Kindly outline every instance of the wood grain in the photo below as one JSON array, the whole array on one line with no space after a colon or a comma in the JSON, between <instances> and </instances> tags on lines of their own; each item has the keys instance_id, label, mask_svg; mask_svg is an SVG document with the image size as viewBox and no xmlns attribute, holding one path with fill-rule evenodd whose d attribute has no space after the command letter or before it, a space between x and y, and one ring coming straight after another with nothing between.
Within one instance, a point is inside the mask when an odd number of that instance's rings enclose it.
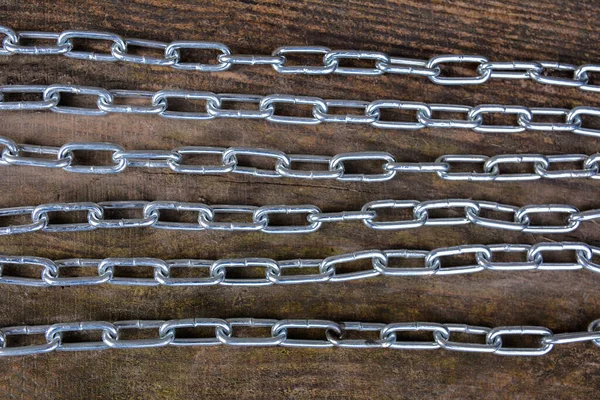
<instances>
[{"instance_id":1,"label":"wood grain","mask_svg":"<svg viewBox=\"0 0 600 400\"><path fill-rule=\"evenodd\" d=\"M408 398L438 396L443 398L512 397L594 397L600 387L598 349L589 344L562 346L543 358L512 358L443 352L204 348L200 349L160 349L53 354L0 360L0 397L8 399L49 398ZM267 54L280 45L318 44L336 48L379 50L406 57L425 58L444 53L483 54L495 60L547 59L580 64L600 60L597 12L600 2L524 1L292 1L32 1L0 1L1 22L18 30L94 29L111 31L126 36L171 41L177 39L222 41L238 52ZM600 314L600 299L595 295L600 278L588 272L482 273L471 276L371 280L341 284L256 288L129 288L109 287L33 289L4 286L0 293L0 325L50 323L75 320L167 319L200 316L212 317L319 318L338 320L459 322L491 326L517 324L544 325L555 331L582 330ZM25 143L57 145L70 141L113 141L129 148L165 149L183 145L262 146L291 152L331 154L346 151L385 150L410 161L429 160L446 153L592 153L600 150L597 140L567 134L543 132L508 135L485 135L456 130L400 132L345 125L284 126L258 121L170 121L152 116L113 115L100 118L73 117L48 113L2 113L0 133ZM0 182L0 205L4 207L59 201L172 200L246 204L311 203L332 211L353 209L372 199L425 199L467 197L517 204L566 202L582 208L600 207L597 181L566 181L500 184L443 182L434 176L406 175L382 184L264 180L245 177L196 177L140 169L109 177L76 175L60 171L3 167ZM2 84L69 83L110 88L147 89L180 88L240 93L287 93L368 100L387 98L471 104L491 103L565 107L599 104L595 94L526 82L495 81L479 87L439 87L425 79L404 77L282 76L268 67L239 67L217 74L182 72L160 67L93 63L64 57L2 57ZM258 234L176 233L145 229L65 234L34 234L1 238L0 252L57 258L124 256L223 258L241 256L264 256L276 258L319 257L367 248L429 248L466 243L536 242L543 240L579 240L598 245L598 225L590 223L571 234L546 236L487 230L475 227L426 228L415 231L386 233L366 230L359 224L348 223L325 228L312 235L288 237Z\"/></svg>"}]
</instances>

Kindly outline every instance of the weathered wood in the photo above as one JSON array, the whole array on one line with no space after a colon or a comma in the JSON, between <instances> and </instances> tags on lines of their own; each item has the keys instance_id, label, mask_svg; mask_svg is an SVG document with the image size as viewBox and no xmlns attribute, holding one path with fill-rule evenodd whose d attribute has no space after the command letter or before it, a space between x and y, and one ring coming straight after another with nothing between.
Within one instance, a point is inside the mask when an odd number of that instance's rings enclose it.
<instances>
[{"instance_id":1,"label":"weathered wood","mask_svg":"<svg viewBox=\"0 0 600 400\"><path fill-rule=\"evenodd\" d=\"M595 395L599 387L598 349L590 345L561 346L544 358L510 358L442 352L214 348L111 351L92 353L60 353L0 361L0 397L5 398L284 398L389 398L440 395L446 398L505 397L581 397ZM484 54L495 60L547 59L580 64L600 61L597 13L600 2L523 1L352 1L256 2L250 1L172 2L150 1L4 1L0 3L1 22L19 30L95 29L112 31L127 36L171 41L177 39L220 40L241 53L269 53L280 45L316 44L339 48L382 50L400 56L424 58L443 53ZM489 325L518 324L545 325L556 331L585 329L589 321L600 316L597 275L581 272L482 273L471 276L371 280L341 284L256 288L128 288L110 287L34 289L3 286L0 293L0 325L98 319L158 319L200 316L216 317L315 318L390 322L419 320ZM71 141L115 141L129 148L163 149L184 145L244 145L277 148L289 152L330 154L344 151L385 150L411 160L429 160L445 153L493 154L502 152L587 153L600 150L597 139L547 132L506 135L485 135L462 131L395 132L357 126L327 125L312 127L284 126L258 121L170 121L151 116L73 117L48 113L2 113L0 133L22 142L53 146ZM443 197L469 197L517 204L567 202L584 208L600 206L597 181L567 181L499 184L443 182L434 176L407 175L383 184L259 180L245 177L199 177L136 169L111 177L84 176L49 170L1 167L0 206L15 206L57 201L96 201L128 199L202 201L213 203L312 203L329 210L351 209L373 199L431 199ZM494 103L565 107L599 104L595 94L519 81L495 81L479 87L439 87L424 79L404 77L283 76L266 67L241 67L219 74L184 72L158 67L95 63L59 57L20 57L0 58L4 73L1 83L70 83L111 88L150 89L177 88L246 93L289 93L369 100L386 98L471 104ZM52 258L126 256L221 258L252 255L278 258L317 257L367 248L428 248L465 243L535 242L542 240L579 240L598 245L598 225L588 224L573 234L542 237L470 227L435 228L389 233L369 231L354 222L325 228L312 235L287 237L256 234L178 233L139 229L70 234L35 234L2 238L1 253L30 254Z\"/></svg>"}]
</instances>

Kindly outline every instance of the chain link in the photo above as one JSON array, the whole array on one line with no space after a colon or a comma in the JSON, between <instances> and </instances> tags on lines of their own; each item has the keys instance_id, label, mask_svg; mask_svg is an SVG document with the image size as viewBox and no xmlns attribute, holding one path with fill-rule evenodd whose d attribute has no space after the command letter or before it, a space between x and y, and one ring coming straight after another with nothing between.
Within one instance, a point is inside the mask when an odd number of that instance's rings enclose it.
<instances>
[{"instance_id":1,"label":"chain link","mask_svg":"<svg viewBox=\"0 0 600 400\"><path fill-rule=\"evenodd\" d=\"M452 323L410 322L385 323L362 322L336 322L327 320L305 319L291 319L283 320L244 318L223 319L215 318L190 318L169 320L135 320L111 322L103 321L89 321L44 325L16 326L0 328L0 356L21 356L60 351L84 351L103 350L111 348L120 349L150 348L170 346L230 346L259 347L274 346L308 348L381 348L415 350L427 350L444 349L449 351L487 353L508 356L541 356L551 351L555 345L585 342L600 346L600 319L590 323L587 331L554 334L549 328L538 326L501 326L493 328ZM514 336L539 336L538 342L530 347L512 347L504 344L503 337ZM97 332L98 340L85 342L67 341L62 334L73 331L88 333ZM19 336L42 336L45 340L42 344L8 345L8 338ZM153 337L142 339L123 339L121 333L128 330L151 330L157 332ZM322 339L291 338L290 328L296 331L317 330L324 332ZM212 334L181 338L177 334L177 329L185 328L189 331L195 328L213 329ZM400 339L401 332L411 332L419 334L429 334L430 340ZM257 330L268 331L259 336L259 332L241 337L235 336L235 327L245 327L251 331ZM481 344L471 340L457 341L454 337L456 333L483 338ZM347 339L348 334L364 338ZM373 334L378 335L377 339L372 338Z\"/></svg>"},{"instance_id":2,"label":"chain link","mask_svg":"<svg viewBox=\"0 0 600 400\"><path fill-rule=\"evenodd\" d=\"M352 221L362 221L366 227L376 230L399 230L419 228L425 226L454 226L471 224L488 228L518 231L526 233L565 233L575 231L582 222L600 219L600 209L581 211L570 205L528 205L520 207L481 200L459 199L443 199L426 201L408 200L379 200L364 204L360 211L324 212L314 205L266 205L262 206L240 205L214 205L168 201L134 201L59 203L52 203L35 206L0 209L0 216L30 215L31 223L0 227L0 236L38 231L55 232L88 231L98 229L152 227L160 229L179 230L258 231L271 234L295 234L316 232L325 223ZM193 212L197 214L197 223L160 221L160 209L174 210L180 212ZM306 224L294 225L272 225L269 216L276 215L305 214ZM63 223L51 223L50 213L66 213L71 212L86 212L85 222ZM379 221L378 209L407 209L412 217L401 219ZM141 216L131 219L105 219L105 212L112 209L138 209ZM530 214L563 215L563 223L534 225L529 218ZM231 221L223 222L217 220L217 214L248 214L248 222ZM431 217L430 210L454 210L459 211L460 216L444 217ZM484 216L488 212L508 214L512 219Z\"/></svg>"},{"instance_id":3,"label":"chain link","mask_svg":"<svg viewBox=\"0 0 600 400\"><path fill-rule=\"evenodd\" d=\"M41 287L48 286L81 286L105 284L132 286L207 286L216 285L239 286L254 286L330 282L341 282L366 279L379 276L394 277L469 274L484 271L517 271L534 270L567 271L584 269L600 274L600 264L593 259L600 254L600 247L577 242L542 242L533 245L519 244L468 245L438 248L430 251L409 249L369 250L337 255L321 259L276 260L267 258L246 258L213 260L199 259L186 259L164 260L146 257L93 259L77 258L54 261L46 258L30 256L10 256L0 255L0 284ZM21 276L17 271L13 276L2 272L3 265L38 267L42 270L39 278ZM230 278L226 272L232 268L247 270L264 269L262 277L244 278ZM149 277L129 277L115 276L123 268L145 268L154 271ZM472 254L472 262L464 265L444 267L443 258ZM559 263L545 261L544 253L559 252L572 257L575 261ZM503 262L494 261L499 253L520 253L524 255L520 261ZM342 272L343 264L361 261L371 267L352 272ZM172 273L175 268L195 273L193 277L175 277ZM422 266L406 265L408 261L398 262L394 259L410 260L415 259L422 260ZM89 272L78 276L74 268ZM65 269L72 269L66 277L60 273Z\"/></svg>"},{"instance_id":4,"label":"chain link","mask_svg":"<svg viewBox=\"0 0 600 400\"><path fill-rule=\"evenodd\" d=\"M123 38L117 34L106 32L70 30L60 33L17 31L0 25L0 32L3 36L0 55L26 54L31 55L63 55L71 58L111 62L118 61L130 63L172 67L176 69L206 72L217 72L224 71L235 65L269 65L281 74L298 74L321 75L325 74L366 75L398 74L425 77L437 85L481 85L491 79L525 79L548 85L575 87L585 91L600 92L600 86L589 83L591 73L600 72L600 64L575 65L545 61L522 61L496 62L479 55L441 55L425 60L394 57L382 52L358 50L334 50L321 46L286 46L278 48L269 55L258 55L234 54L228 46L222 43L210 41L176 41L168 43L144 39ZM103 53L75 50L74 41L79 39L108 41L107 52ZM474 64L475 74L471 76L443 76L444 65L457 64ZM196 52L217 53L208 63L182 62L182 52ZM313 65L289 65L289 58L295 54L316 57ZM162 50L163 55L159 57L131 54L130 47ZM353 67L343 66L349 60L370 60L371 67ZM35 40L56 41L53 45L36 45ZM555 71L572 73L572 77L552 76ZM23 45L24 40L34 41L34 45Z\"/></svg>"}]
</instances>

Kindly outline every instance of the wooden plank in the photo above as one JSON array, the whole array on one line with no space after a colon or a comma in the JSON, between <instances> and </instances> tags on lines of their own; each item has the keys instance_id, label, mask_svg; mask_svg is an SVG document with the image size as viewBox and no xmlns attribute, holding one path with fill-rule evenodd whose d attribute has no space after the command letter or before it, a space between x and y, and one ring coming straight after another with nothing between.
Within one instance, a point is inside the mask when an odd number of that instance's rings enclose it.
<instances>
[{"instance_id":1,"label":"wooden plank","mask_svg":"<svg viewBox=\"0 0 600 400\"><path fill-rule=\"evenodd\" d=\"M6 398L289 398L389 398L440 395L446 398L505 397L581 397L594 395L599 387L598 349L590 344L559 347L546 357L518 359L444 352L216 348L196 349L159 349L55 354L0 360L0 393ZM425 58L444 53L483 54L495 60L555 60L580 64L600 61L597 1L568 3L552 0L531 3L516 1L323 1L108 2L39 0L30 2L5 1L0 6L3 23L17 30L95 29L111 31L126 36L170 41L178 39L222 41L239 53L268 54L280 45L316 44L330 47L384 51L397 56ZM544 325L557 332L583 329L598 316L600 300L594 295L599 279L588 271L562 272L482 273L470 276L369 280L350 283L261 288L129 288L109 287L34 289L4 286L0 294L0 326L86 320L163 319L193 317L325 318L334 320L458 322L491 326L519 324ZM250 204L314 204L331 211L355 209L371 199L426 199L465 197L522 205L532 203L570 203L582 208L600 207L596 182L578 180L504 184L443 182L434 176L406 175L381 184L256 179L245 177L196 177L140 169L109 177L77 175L61 171L3 167L0 182L1 207L60 201L171 200ZM345 151L384 150L410 161L430 160L447 153L592 153L600 150L596 139L546 132L505 135L486 135L456 130L401 132L346 125L284 126L258 121L171 121L152 116L113 115L100 118L73 117L48 113L2 113L0 133L25 143L57 145L70 141L113 141L129 148L165 149L184 145L261 146L299 153L331 154ZM3 84L68 83L110 88L147 89L177 88L256 94L285 93L368 100L388 98L419 101L474 104L491 103L565 107L599 104L595 94L519 81L494 81L478 87L440 87L425 79L405 77L292 76L277 74L269 67L237 67L220 74L182 72L166 68L89 62L59 57L2 57ZM268 236L263 234L177 233L145 229L66 234L37 234L3 237L0 252L57 258L70 257L144 256L165 258L262 256L275 258L320 257L361 249L402 247L427 249L465 243L533 243L544 240L572 240L598 244L597 224L589 224L567 235L528 235L470 227L433 228L391 233L369 231L358 223L345 223L305 236Z\"/></svg>"}]
</instances>

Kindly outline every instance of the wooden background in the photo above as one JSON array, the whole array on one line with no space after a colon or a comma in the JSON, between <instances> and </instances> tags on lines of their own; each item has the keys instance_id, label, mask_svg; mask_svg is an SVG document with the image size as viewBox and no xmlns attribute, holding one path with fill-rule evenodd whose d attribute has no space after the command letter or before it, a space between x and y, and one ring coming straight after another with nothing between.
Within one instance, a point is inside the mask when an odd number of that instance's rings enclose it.
<instances>
[{"instance_id":1,"label":"wooden background","mask_svg":"<svg viewBox=\"0 0 600 400\"><path fill-rule=\"evenodd\" d=\"M600 382L599 349L590 344L561 346L543 358L516 358L445 352L414 352L383 350L301 349L174 348L53 354L0 360L0 397L8 399L43 398L382 398L439 396L445 398L506 397L579 397L596 395ZM280 45L323 44L332 48L377 50L404 57L427 58L441 53L482 54L499 61L545 59L579 64L599 61L598 1L397 1L124 1L41 0L29 2L3 0L0 7L2 23L18 30L62 31L68 29L108 30L124 36L170 41L178 39L222 41L239 53L267 54ZM109 286L41 289L4 286L0 292L0 326L86 320L163 319L195 317L319 318L336 320L457 322L489 326L530 324L547 326L556 332L586 329L588 322L600 316L599 277L585 271L563 272L480 273L476 275L402 279L382 278L339 284L253 288L130 288ZM484 135L460 130L386 131L368 127L333 124L309 127L275 125L262 121L171 121L152 116L112 115L98 119L48 113L14 112L1 115L0 133L23 143L57 146L69 141L113 141L132 149L165 149L184 145L263 146L290 152L329 154L348 151L384 150L410 161L426 161L448 153L593 153L600 150L597 139L547 132L506 135ZM375 184L260 179L236 176L216 177L183 176L157 170L131 169L114 177L89 176L22 167L3 168L0 183L0 206L5 207L60 201L171 200L242 204L315 204L329 211L356 209L365 202L385 198L426 200L450 197L470 197L519 205L531 203L570 203L582 208L600 207L596 182L580 180L506 184L443 182L434 175L403 175L392 181ZM598 104L597 95L525 81L494 81L478 87L440 87L425 79L408 77L284 76L267 67L236 67L219 74L182 72L166 68L78 61L64 57L1 57L3 84L42 84L65 83L118 88L154 90L176 88L259 94L282 93L368 100L387 98L469 104L492 103L566 107ZM263 234L175 233L148 229L100 231L75 234L33 234L1 238L0 252L56 258L126 256L219 258L245 256L265 256L275 258L317 257L370 248L430 248L467 243L533 243L544 240L579 240L598 245L598 224L588 223L573 234L542 236L490 230L471 226L387 233L368 230L357 222L324 227L318 233L302 236L268 236Z\"/></svg>"}]
</instances>

